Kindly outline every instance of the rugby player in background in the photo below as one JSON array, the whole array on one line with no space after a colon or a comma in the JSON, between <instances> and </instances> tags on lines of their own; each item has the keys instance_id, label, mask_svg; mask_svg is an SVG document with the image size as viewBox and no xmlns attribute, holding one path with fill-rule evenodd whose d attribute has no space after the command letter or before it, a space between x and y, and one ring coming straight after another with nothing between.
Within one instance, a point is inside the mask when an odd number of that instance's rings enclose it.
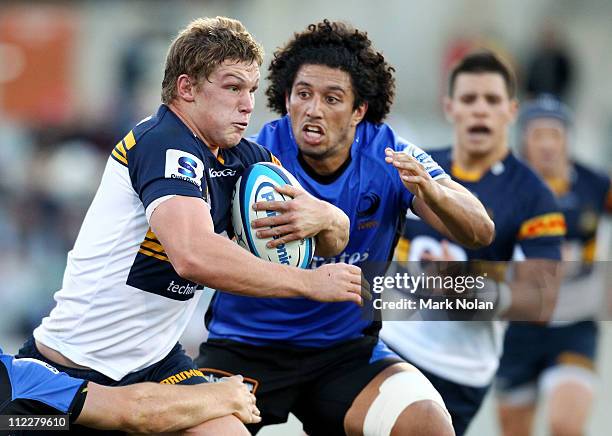
<instances>
[{"instance_id":1,"label":"rugby player in background","mask_svg":"<svg viewBox=\"0 0 612 436\"><path fill-rule=\"evenodd\" d=\"M501 286L496 308L509 314L535 319L547 318L554 305L554 285L543 288L538 279L549 275L554 283L565 225L552 193L536 174L511 153L508 142L509 128L516 115L518 103L515 98L516 86L512 70L493 53L480 52L467 55L450 72L448 93L444 102L445 114L454 127L454 141L451 147L432 151L431 156L445 171L479 198L495 223L495 238L490 246L474 249L449 240L446 236L412 213L408 213L403 235L396 250L396 260L405 261L437 260L456 261L510 261L516 244L522 248L527 258L540 260L514 265L517 279L510 286ZM463 435L479 408L494 377L500 357L505 323L500 321L416 321L384 323L381 336L391 349L421 370L441 394L451 414L456 434Z\"/></svg>"},{"instance_id":2,"label":"rugby player in background","mask_svg":"<svg viewBox=\"0 0 612 436\"><path fill-rule=\"evenodd\" d=\"M604 301L603 278L595 264L596 240L599 220L604 211L612 212L610 178L572 160L570 153L571 114L567 107L552 96L545 95L525 105L520 114L521 151L525 159L546 182L556 195L567 225L567 232L562 251L564 264L564 281L551 323L547 326L525 323L511 323L505 337L504 350L496 380L496 388L499 406L498 410L504 436L528 436L532 434L537 402L544 399L548 405L547 424L551 435L579 436L585 434L587 421L593 401L596 379L594 364L598 334L598 328L594 317Z\"/></svg>"},{"instance_id":3,"label":"rugby player in background","mask_svg":"<svg viewBox=\"0 0 612 436\"><path fill-rule=\"evenodd\" d=\"M338 264L311 271L271 263L255 257L230 240L232 236L230 213L233 187L245 168L258 161L273 161L271 153L260 146L242 138L252 112L263 54L261 47L238 20L218 17L195 20L179 33L169 49L162 86L162 103L156 114L143 120L116 145L105 169L100 186L85 218L74 247L68 256L62 289L55 294L56 305L20 351L18 357L31 357L49 362L70 375L106 385L122 385L145 381L184 384L199 384L207 381L177 342L195 310L204 285L243 295L266 297L303 297L326 301L349 301L356 306L361 303L361 272L357 266ZM325 250L327 241L334 240L332 249L341 250L348 233L348 217L329 203L317 201L308 205L328 217L324 238L317 240L319 250ZM247 431L235 417L228 416L224 426L236 426L237 433Z\"/></svg>"},{"instance_id":4,"label":"rugby player in background","mask_svg":"<svg viewBox=\"0 0 612 436\"><path fill-rule=\"evenodd\" d=\"M358 265L365 261L386 262L394 247L401 218L409 206L447 236L476 247L488 244L493 236L493 226L483 207L469 192L450 180L435 162L422 150L399 137L383 120L389 111L394 95L393 70L364 33L346 24L324 20L297 34L275 53L269 71L268 105L283 117L265 125L255 139L272 152L310 194L339 206L351 219L348 247L338 256L315 257L313 268L343 260ZM254 433L263 425L285 422L290 411L298 417L309 435L358 435L377 436L402 435L448 435L453 433L443 402L425 378L387 349L378 337L379 324L365 318L358 307L343 303L325 304L303 300L264 300L217 293L207 313L208 341L202 344L196 362L205 374L239 373L252 380L263 422L250 428ZM280 211L280 215L255 221L259 238L278 237L277 244L302 238L325 227L320 213L307 213L287 203L267 203L259 207ZM283 188L282 193L293 195L291 188Z\"/></svg>"},{"instance_id":5,"label":"rugby player in background","mask_svg":"<svg viewBox=\"0 0 612 436\"><path fill-rule=\"evenodd\" d=\"M190 386L175 386L152 383L142 383L119 387L108 387L69 376L44 362L33 359L15 359L0 349L0 415L12 415L26 417L34 417L42 415L68 415L68 425L74 423L97 429L149 433L173 432L190 428L208 420L232 414L246 424L260 421L254 398L240 376L226 378L220 383L212 383ZM41 434L40 428L31 426ZM15 429L11 434L20 433Z\"/></svg>"}]
</instances>

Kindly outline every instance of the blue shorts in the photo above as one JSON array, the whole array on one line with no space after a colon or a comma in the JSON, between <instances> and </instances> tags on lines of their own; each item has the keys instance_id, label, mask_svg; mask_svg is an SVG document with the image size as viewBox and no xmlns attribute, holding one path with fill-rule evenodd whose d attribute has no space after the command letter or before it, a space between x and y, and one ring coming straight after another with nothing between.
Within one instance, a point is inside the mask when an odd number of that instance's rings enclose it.
<instances>
[{"instance_id":1,"label":"blue shorts","mask_svg":"<svg viewBox=\"0 0 612 436\"><path fill-rule=\"evenodd\" d=\"M55 368L43 362L32 359L16 359L0 352L0 415L51 415L64 414L69 415L70 422L76 420L82 409L87 392L86 387L87 381L80 379L76 379L60 372Z\"/></svg>"},{"instance_id":2,"label":"blue shorts","mask_svg":"<svg viewBox=\"0 0 612 436\"><path fill-rule=\"evenodd\" d=\"M535 389L536 384L544 372L554 367L563 365L577 367L593 372L598 332L597 324L593 321L582 321L570 325L550 327L527 323L511 323L505 337L503 354L496 378L496 390L502 396L518 389L531 386Z\"/></svg>"},{"instance_id":3,"label":"blue shorts","mask_svg":"<svg viewBox=\"0 0 612 436\"><path fill-rule=\"evenodd\" d=\"M185 352L180 344L176 344L167 356L155 364L141 370L126 375L123 379L116 381L95 370L87 370L65 367L47 359L36 349L34 338L30 337L18 352L17 358L29 357L44 361L73 377L84 379L106 386L120 386L133 384L141 382L155 382L165 384L174 384L191 385L204 383L208 381Z\"/></svg>"}]
</instances>

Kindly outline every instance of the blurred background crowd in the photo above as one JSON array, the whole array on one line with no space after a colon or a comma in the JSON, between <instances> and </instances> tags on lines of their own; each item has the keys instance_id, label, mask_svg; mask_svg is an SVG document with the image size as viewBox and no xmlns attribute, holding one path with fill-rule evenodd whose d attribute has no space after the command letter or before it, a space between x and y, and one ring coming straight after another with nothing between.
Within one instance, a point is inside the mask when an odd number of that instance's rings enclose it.
<instances>
[{"instance_id":1,"label":"blurred background crowd","mask_svg":"<svg viewBox=\"0 0 612 436\"><path fill-rule=\"evenodd\" d=\"M266 50L262 80L273 51L295 32L324 18L345 20L366 31L396 70L397 94L390 121L400 134L426 149L451 144L451 130L442 113L441 98L446 90L445 76L453 62L476 47L492 48L510 61L518 74L521 100L542 92L554 93L570 105L576 115L571 148L576 159L604 171L612 171L612 51L611 0L437 0L339 1L311 0L307 2L271 0L161 1L5 1L0 2L0 308L0 341L12 353L53 305L52 294L60 288L67 250L71 248L110 151L134 123L157 109L166 50L175 33L195 17L225 15L241 20ZM256 107L248 133L255 133L260 125L273 116L265 106L265 79L256 95ZM200 312L190 335L194 343L202 339L203 325ZM473 434L491 434L477 428Z\"/></svg>"}]
</instances>

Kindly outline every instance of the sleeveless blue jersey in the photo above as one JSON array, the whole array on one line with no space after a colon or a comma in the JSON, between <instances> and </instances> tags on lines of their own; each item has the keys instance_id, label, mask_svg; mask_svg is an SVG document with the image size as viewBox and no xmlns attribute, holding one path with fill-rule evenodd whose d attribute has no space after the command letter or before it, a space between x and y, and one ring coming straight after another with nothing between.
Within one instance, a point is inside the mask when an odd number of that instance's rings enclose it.
<instances>
[{"instance_id":1,"label":"sleeveless blue jersey","mask_svg":"<svg viewBox=\"0 0 612 436\"><path fill-rule=\"evenodd\" d=\"M284 167L295 176L305 190L320 199L330 202L344 211L350 219L350 240L344 252L332 258L314 257L312 268L326 263L343 262L358 265L365 261L387 261L393 253L403 215L414 197L403 185L395 168L385 162L384 148L389 147L397 151L405 150L423 164L433 178L447 177L443 170L422 150L398 137L389 126L361 122L357 127L354 141L351 148L350 161L336 179L326 184L314 179L298 160L298 149L291 131L290 121L287 116L265 125L255 139L279 159ZM254 344L286 344L299 347L325 347L337 342L358 337L373 323L363 316L360 308L353 303L321 303L305 299L261 299L217 293L209 309L207 325L212 339L227 339Z\"/></svg>"},{"instance_id":2,"label":"sleeveless blue jersey","mask_svg":"<svg viewBox=\"0 0 612 436\"><path fill-rule=\"evenodd\" d=\"M560 246L565 230L565 222L553 195L540 178L527 166L510 153L501 161L480 177L470 177L453 167L450 148L431 151L432 158L459 183L464 186L481 201L495 224L495 239L489 246L476 249L466 249L452 242L448 242L451 255L458 261L474 260L511 261L515 245L519 245L526 257L535 258L560 259ZM402 261L418 261L426 251L436 256L442 255L440 241L447 238L409 212L401 239L396 250L396 259Z\"/></svg>"}]
</instances>

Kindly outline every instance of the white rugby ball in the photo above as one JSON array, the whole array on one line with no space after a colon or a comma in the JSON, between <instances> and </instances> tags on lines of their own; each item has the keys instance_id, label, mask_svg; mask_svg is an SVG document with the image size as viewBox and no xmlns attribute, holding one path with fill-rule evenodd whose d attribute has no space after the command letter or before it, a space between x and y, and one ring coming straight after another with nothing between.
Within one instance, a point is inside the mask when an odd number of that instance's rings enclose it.
<instances>
[{"instance_id":1,"label":"white rugby ball","mask_svg":"<svg viewBox=\"0 0 612 436\"><path fill-rule=\"evenodd\" d=\"M260 258L282 264L304 268L308 268L311 262L315 248L314 238L292 241L274 248L267 248L266 244L271 238L261 239L256 236L255 231L251 226L251 222L256 219L279 214L275 211L253 210L252 205L260 201L287 201L292 198L275 191L274 187L288 185L301 187L298 181L286 169L271 163L261 162L249 166L238 180L235 186L232 203L232 223L238 244Z\"/></svg>"}]
</instances>

